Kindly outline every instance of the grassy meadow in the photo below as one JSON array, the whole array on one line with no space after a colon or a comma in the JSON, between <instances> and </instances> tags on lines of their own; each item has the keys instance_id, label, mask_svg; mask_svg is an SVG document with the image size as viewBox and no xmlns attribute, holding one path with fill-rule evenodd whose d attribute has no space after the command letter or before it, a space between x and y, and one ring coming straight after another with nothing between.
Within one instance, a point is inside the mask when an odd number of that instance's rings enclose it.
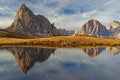
<instances>
[{"instance_id":1,"label":"grassy meadow","mask_svg":"<svg viewBox=\"0 0 120 80\"><path fill-rule=\"evenodd\" d=\"M11 38L0 38L0 46L7 45L35 45L39 46L54 47L74 47L89 46L120 46L120 40L115 39L99 38L90 36L86 36L83 35L79 36L59 36L57 37L43 38L27 39Z\"/></svg>"}]
</instances>

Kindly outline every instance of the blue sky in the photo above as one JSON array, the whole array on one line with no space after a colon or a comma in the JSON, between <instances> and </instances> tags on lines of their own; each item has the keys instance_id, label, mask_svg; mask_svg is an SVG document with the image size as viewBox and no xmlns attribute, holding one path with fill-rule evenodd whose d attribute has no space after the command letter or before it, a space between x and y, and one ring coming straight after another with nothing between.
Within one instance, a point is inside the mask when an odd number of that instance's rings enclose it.
<instances>
[{"instance_id":1,"label":"blue sky","mask_svg":"<svg viewBox=\"0 0 120 80\"><path fill-rule=\"evenodd\" d=\"M39 14L43 15L49 19L52 24L54 22L56 27L59 28L72 29L76 30L80 29L81 26L88 20L92 18L96 19L103 23L105 25L115 20L118 21L120 21L120 4L119 6L120 0L0 0L0 24L1 28L4 28L10 25L12 22L17 11L21 4L21 3L25 3L35 14Z\"/></svg>"}]
</instances>

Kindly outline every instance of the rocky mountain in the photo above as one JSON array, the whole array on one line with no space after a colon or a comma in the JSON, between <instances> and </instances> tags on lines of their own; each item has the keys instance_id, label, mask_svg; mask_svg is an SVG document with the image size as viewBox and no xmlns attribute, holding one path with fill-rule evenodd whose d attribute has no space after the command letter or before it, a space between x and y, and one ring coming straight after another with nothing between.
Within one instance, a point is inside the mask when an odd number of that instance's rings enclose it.
<instances>
[{"instance_id":1,"label":"rocky mountain","mask_svg":"<svg viewBox=\"0 0 120 80\"><path fill-rule=\"evenodd\" d=\"M107 30L109 30L109 37L114 38L119 38L120 40L120 22L116 21L114 21L110 23L106 26Z\"/></svg>"},{"instance_id":2,"label":"rocky mountain","mask_svg":"<svg viewBox=\"0 0 120 80\"><path fill-rule=\"evenodd\" d=\"M6 30L13 31L24 34L26 34L32 37L43 37L56 36L60 35L59 32L54 25L55 24L51 24L49 20L45 17L41 15L35 15L24 3L20 6L19 10L18 10L13 22Z\"/></svg>"},{"instance_id":3,"label":"rocky mountain","mask_svg":"<svg viewBox=\"0 0 120 80\"><path fill-rule=\"evenodd\" d=\"M77 33L76 31L74 35L82 35L80 34L90 35L94 36L105 37L109 36L109 32L104 25L103 25L98 21L94 19L90 19L92 20L87 21Z\"/></svg>"},{"instance_id":4,"label":"rocky mountain","mask_svg":"<svg viewBox=\"0 0 120 80\"><path fill-rule=\"evenodd\" d=\"M54 54L55 50L56 49L50 49L36 48L27 48L23 47L25 48L21 47L18 47L14 48L8 48L9 51L12 52L13 56L15 57L16 61L21 69L23 73L25 73L26 74L29 69L33 67L35 63L39 62L39 63L43 62L49 58L52 53Z\"/></svg>"},{"instance_id":5,"label":"rocky mountain","mask_svg":"<svg viewBox=\"0 0 120 80\"><path fill-rule=\"evenodd\" d=\"M75 31L73 30L59 29L57 30L61 33L59 34L65 36L70 36L74 34Z\"/></svg>"},{"instance_id":6,"label":"rocky mountain","mask_svg":"<svg viewBox=\"0 0 120 80\"><path fill-rule=\"evenodd\" d=\"M110 23L106 26L107 31L108 30L114 29L120 27L120 23L118 21L114 21Z\"/></svg>"},{"instance_id":7,"label":"rocky mountain","mask_svg":"<svg viewBox=\"0 0 120 80\"><path fill-rule=\"evenodd\" d=\"M114 21L105 26L103 25L98 21L94 19L90 19L92 20L87 21L82 27L79 31L75 31L74 36L77 36L82 34L87 35L95 36L102 37L113 38L120 39L120 22L116 21Z\"/></svg>"}]
</instances>

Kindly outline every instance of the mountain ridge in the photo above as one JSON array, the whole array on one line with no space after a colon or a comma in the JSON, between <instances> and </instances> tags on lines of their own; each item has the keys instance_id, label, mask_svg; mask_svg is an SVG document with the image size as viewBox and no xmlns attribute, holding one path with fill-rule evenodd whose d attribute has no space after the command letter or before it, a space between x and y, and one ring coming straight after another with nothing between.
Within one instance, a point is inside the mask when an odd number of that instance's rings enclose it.
<instances>
[{"instance_id":1,"label":"mountain ridge","mask_svg":"<svg viewBox=\"0 0 120 80\"><path fill-rule=\"evenodd\" d=\"M78 31L67 31L63 29L64 30L60 29L58 29L54 26L54 22L52 25L50 22L47 18L42 15L38 14L39 15L35 15L23 2L20 7L16 14L16 15L13 22L12 23L12 24L5 29L6 31L19 33L25 35L26 35L32 38L45 37L60 36L60 35L64 36L65 34L65 36L72 35L77 36L81 35L81 34L94 36L108 38L115 38L120 39L120 22L116 21L114 21L105 26L100 22L98 20L92 19L88 21L83 25L82 24L82 28ZM72 33L74 32L74 34Z\"/></svg>"},{"instance_id":2,"label":"mountain ridge","mask_svg":"<svg viewBox=\"0 0 120 80\"><path fill-rule=\"evenodd\" d=\"M69 36L73 35L75 31L73 30L60 29L57 30L59 31L61 35L65 36Z\"/></svg>"},{"instance_id":3,"label":"mountain ridge","mask_svg":"<svg viewBox=\"0 0 120 80\"><path fill-rule=\"evenodd\" d=\"M84 35L98 36L97 37L114 38L119 39L120 39L120 22L116 21L114 21L105 26L102 24L100 24L102 23L97 20L93 19L92 19L88 21L82 26L82 27L79 31L75 31L74 35L72 36L77 36L85 34Z\"/></svg>"},{"instance_id":4,"label":"mountain ridge","mask_svg":"<svg viewBox=\"0 0 120 80\"><path fill-rule=\"evenodd\" d=\"M82 34L96 36L100 36L105 37L109 35L109 33L105 26L98 21L99 20L92 19L88 21L87 21L78 32L77 32L73 35L78 35Z\"/></svg>"}]
</instances>

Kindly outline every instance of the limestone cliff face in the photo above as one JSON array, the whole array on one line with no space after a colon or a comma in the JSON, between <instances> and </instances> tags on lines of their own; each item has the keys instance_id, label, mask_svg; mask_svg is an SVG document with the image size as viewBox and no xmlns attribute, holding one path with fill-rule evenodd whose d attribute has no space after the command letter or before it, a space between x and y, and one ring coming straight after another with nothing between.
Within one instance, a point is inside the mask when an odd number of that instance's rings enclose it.
<instances>
[{"instance_id":1,"label":"limestone cliff face","mask_svg":"<svg viewBox=\"0 0 120 80\"><path fill-rule=\"evenodd\" d=\"M84 24L80 30L80 31L77 32L73 35L78 35L82 34L96 36L100 36L104 37L109 35L109 31L107 30L105 26L104 26L98 21L94 19L92 19L90 20Z\"/></svg>"},{"instance_id":2,"label":"limestone cliff face","mask_svg":"<svg viewBox=\"0 0 120 80\"><path fill-rule=\"evenodd\" d=\"M22 4L19 9L15 17L13 23L6 29L9 30L10 30L24 34L28 34L36 37L43 37L54 36L58 36L59 34L59 32L53 24L51 24L47 18L41 15L36 15L28 8L27 8L25 4Z\"/></svg>"},{"instance_id":3,"label":"limestone cliff face","mask_svg":"<svg viewBox=\"0 0 120 80\"><path fill-rule=\"evenodd\" d=\"M26 74L29 69L34 66L35 63L38 62L40 63L46 60L50 57L51 54L55 52L55 49L50 49L36 48L29 48L18 47L14 48L10 48L7 50L11 51L15 58L18 64L22 71L22 72Z\"/></svg>"}]
</instances>

